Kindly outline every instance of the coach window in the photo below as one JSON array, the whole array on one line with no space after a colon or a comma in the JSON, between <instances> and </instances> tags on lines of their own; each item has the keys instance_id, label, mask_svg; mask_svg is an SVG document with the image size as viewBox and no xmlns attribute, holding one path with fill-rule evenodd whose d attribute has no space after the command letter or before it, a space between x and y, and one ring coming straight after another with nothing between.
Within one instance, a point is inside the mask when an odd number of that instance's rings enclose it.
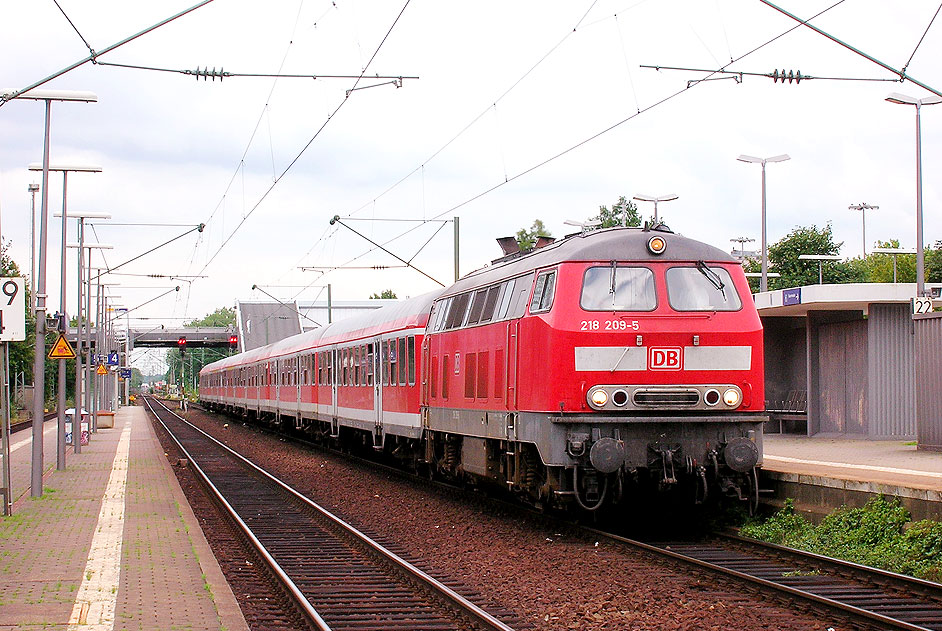
<instances>
[{"instance_id":1,"label":"coach window","mask_svg":"<svg viewBox=\"0 0 942 631\"><path fill-rule=\"evenodd\" d=\"M728 271L721 267L710 267L701 262L695 267L675 267L668 269L666 276L669 302L674 311L737 311L743 306Z\"/></svg>"},{"instance_id":2,"label":"coach window","mask_svg":"<svg viewBox=\"0 0 942 631\"><path fill-rule=\"evenodd\" d=\"M408 381L409 385L415 385L416 381L415 352L415 337L411 335L408 339Z\"/></svg>"},{"instance_id":3,"label":"coach window","mask_svg":"<svg viewBox=\"0 0 942 631\"><path fill-rule=\"evenodd\" d=\"M399 338L398 343L398 348L399 366L398 377L399 385L407 385L408 358L406 348L406 338Z\"/></svg>"},{"instance_id":4,"label":"coach window","mask_svg":"<svg viewBox=\"0 0 942 631\"><path fill-rule=\"evenodd\" d=\"M549 311L552 306L555 292L555 287L556 271L541 272L537 278L535 287L530 304L530 313L537 313Z\"/></svg>"},{"instance_id":5,"label":"coach window","mask_svg":"<svg viewBox=\"0 0 942 631\"><path fill-rule=\"evenodd\" d=\"M367 344L367 386L374 386L374 344Z\"/></svg>"},{"instance_id":6,"label":"coach window","mask_svg":"<svg viewBox=\"0 0 942 631\"><path fill-rule=\"evenodd\" d=\"M354 353L353 358L354 366L354 370L353 385L357 386L361 385L361 377L360 354L361 348L358 346L353 349Z\"/></svg>"},{"instance_id":7,"label":"coach window","mask_svg":"<svg viewBox=\"0 0 942 631\"><path fill-rule=\"evenodd\" d=\"M610 265L587 268L584 276L580 304L583 309L589 311L652 311L657 307L657 300L653 272L645 267L618 267L613 261Z\"/></svg>"},{"instance_id":8,"label":"coach window","mask_svg":"<svg viewBox=\"0 0 942 631\"><path fill-rule=\"evenodd\" d=\"M397 340L394 339L389 341L389 352L390 360L389 364L390 368L390 385L394 386L397 385L398 375L398 359Z\"/></svg>"},{"instance_id":9,"label":"coach window","mask_svg":"<svg viewBox=\"0 0 942 631\"><path fill-rule=\"evenodd\" d=\"M388 340L383 340L381 343L381 359L382 383L385 387L389 385L389 353Z\"/></svg>"}]
</instances>

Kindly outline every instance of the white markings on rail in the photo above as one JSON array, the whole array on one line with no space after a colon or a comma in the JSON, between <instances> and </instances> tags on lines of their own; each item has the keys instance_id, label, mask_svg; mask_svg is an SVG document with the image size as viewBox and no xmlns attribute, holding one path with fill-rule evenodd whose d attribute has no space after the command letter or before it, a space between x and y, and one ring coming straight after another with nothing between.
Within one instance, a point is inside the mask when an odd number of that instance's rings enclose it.
<instances>
[{"instance_id":1,"label":"white markings on rail","mask_svg":"<svg viewBox=\"0 0 942 631\"><path fill-rule=\"evenodd\" d=\"M120 563L124 526L126 489L132 421L128 417L120 437L110 477L108 482L91 545L89 556L69 621L69 631L109 631L114 630L117 595L120 578Z\"/></svg>"},{"instance_id":2,"label":"white markings on rail","mask_svg":"<svg viewBox=\"0 0 942 631\"><path fill-rule=\"evenodd\" d=\"M925 471L888 467L835 462L809 460L783 456L776 456L764 454L762 459L787 463L825 466L846 469L855 469L913 476L918 476L936 478L942 479L942 472Z\"/></svg>"}]
</instances>

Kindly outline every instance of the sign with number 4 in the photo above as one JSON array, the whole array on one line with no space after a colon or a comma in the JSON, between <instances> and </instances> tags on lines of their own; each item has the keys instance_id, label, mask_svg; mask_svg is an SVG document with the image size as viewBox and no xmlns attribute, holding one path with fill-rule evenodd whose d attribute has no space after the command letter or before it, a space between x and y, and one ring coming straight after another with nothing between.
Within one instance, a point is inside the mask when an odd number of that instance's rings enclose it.
<instances>
[{"instance_id":1,"label":"sign with number 4","mask_svg":"<svg viewBox=\"0 0 942 631\"><path fill-rule=\"evenodd\" d=\"M912 315L918 315L932 313L933 307L932 299L929 297L916 297L911 299Z\"/></svg>"},{"instance_id":2,"label":"sign with number 4","mask_svg":"<svg viewBox=\"0 0 942 631\"><path fill-rule=\"evenodd\" d=\"M19 277L2 277L0 281L0 342L21 341L26 340L25 313L25 286L24 279Z\"/></svg>"}]
</instances>

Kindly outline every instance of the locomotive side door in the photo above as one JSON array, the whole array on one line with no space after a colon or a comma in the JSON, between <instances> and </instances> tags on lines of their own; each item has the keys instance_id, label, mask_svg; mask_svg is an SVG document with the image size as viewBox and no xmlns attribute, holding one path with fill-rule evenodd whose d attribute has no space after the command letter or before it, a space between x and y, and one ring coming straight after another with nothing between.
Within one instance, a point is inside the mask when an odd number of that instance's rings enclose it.
<instances>
[{"instance_id":1,"label":"locomotive side door","mask_svg":"<svg viewBox=\"0 0 942 631\"><path fill-rule=\"evenodd\" d=\"M507 333L506 384L507 382L506 401L509 410L517 410L518 351L519 319L513 319L508 322Z\"/></svg>"}]
</instances>

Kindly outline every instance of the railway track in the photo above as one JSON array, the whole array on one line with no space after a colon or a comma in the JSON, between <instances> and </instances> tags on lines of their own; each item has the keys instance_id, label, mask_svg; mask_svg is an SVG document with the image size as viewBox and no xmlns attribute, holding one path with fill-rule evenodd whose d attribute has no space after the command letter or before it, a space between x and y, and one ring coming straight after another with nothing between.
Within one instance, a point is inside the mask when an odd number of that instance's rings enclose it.
<instances>
[{"instance_id":1,"label":"railway track","mask_svg":"<svg viewBox=\"0 0 942 631\"><path fill-rule=\"evenodd\" d=\"M158 402L148 398L144 402L184 454L207 488L226 509L312 628L320 630L393 630L402 629L436 631L472 629L508 631L512 629L448 587L424 573L195 427Z\"/></svg>"},{"instance_id":2,"label":"railway track","mask_svg":"<svg viewBox=\"0 0 942 631\"><path fill-rule=\"evenodd\" d=\"M598 531L591 531L601 536L757 585L761 588L838 612L859 622L883 629L903 629L913 631L942 631L942 585L789 548L729 535L716 535L710 539L698 542L684 541L645 543Z\"/></svg>"}]
</instances>

